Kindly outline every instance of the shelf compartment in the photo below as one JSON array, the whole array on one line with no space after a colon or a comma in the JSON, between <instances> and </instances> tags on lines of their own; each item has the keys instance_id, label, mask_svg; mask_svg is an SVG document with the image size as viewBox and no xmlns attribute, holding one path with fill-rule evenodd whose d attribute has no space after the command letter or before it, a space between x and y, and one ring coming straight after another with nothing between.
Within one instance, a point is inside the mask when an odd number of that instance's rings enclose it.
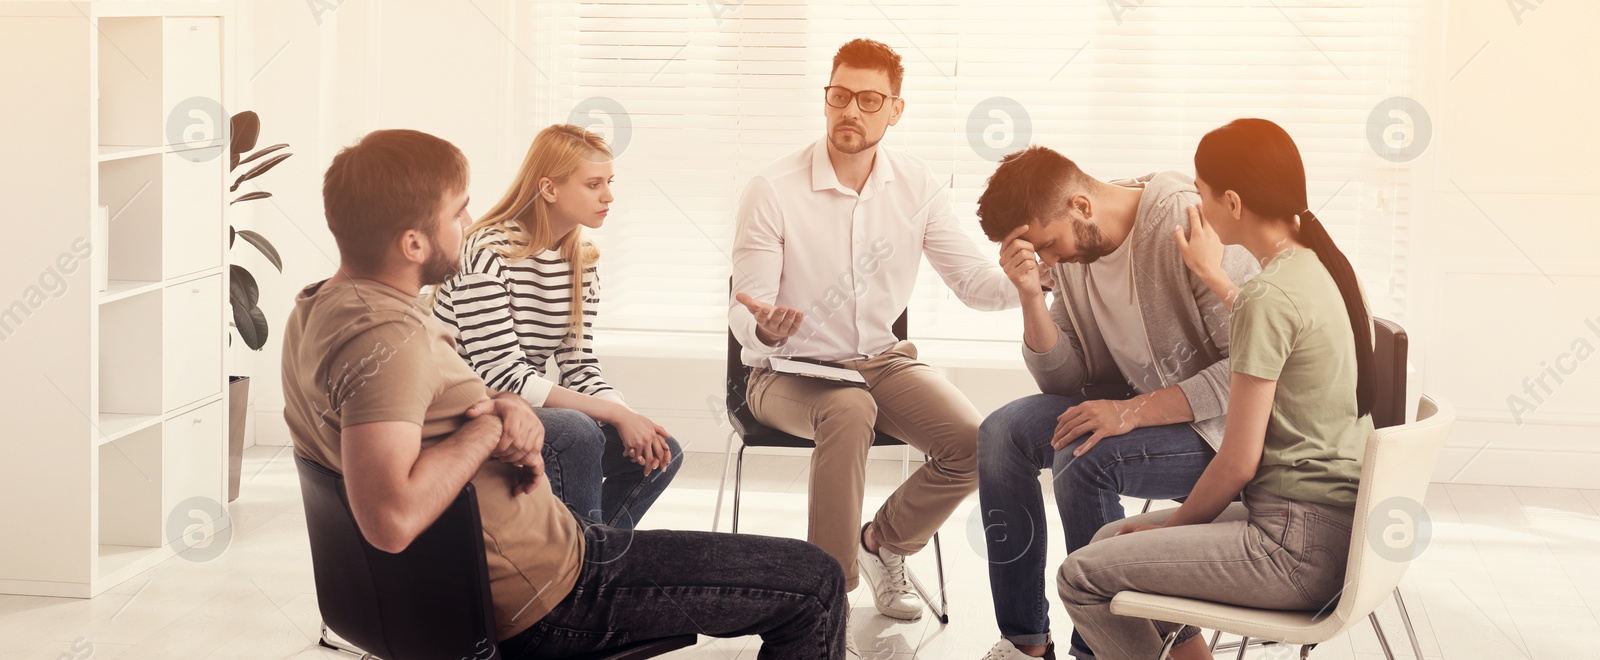
<instances>
[{"instance_id":1,"label":"shelf compartment","mask_svg":"<svg viewBox=\"0 0 1600 660\"><path fill-rule=\"evenodd\" d=\"M99 305L99 399L98 414L159 415L163 413L162 396L163 351L162 310L163 295L137 295Z\"/></svg>"},{"instance_id":2,"label":"shelf compartment","mask_svg":"<svg viewBox=\"0 0 1600 660\"><path fill-rule=\"evenodd\" d=\"M226 231L223 216L224 177L227 160L223 148L214 146L200 149L177 148L162 155L162 271L168 279L218 267L223 263Z\"/></svg>"},{"instance_id":3,"label":"shelf compartment","mask_svg":"<svg viewBox=\"0 0 1600 660\"><path fill-rule=\"evenodd\" d=\"M106 250L109 280L153 282L163 279L163 218L164 176L163 153L106 161L99 164L99 205L106 207L109 220Z\"/></svg>"},{"instance_id":4,"label":"shelf compartment","mask_svg":"<svg viewBox=\"0 0 1600 660\"><path fill-rule=\"evenodd\" d=\"M153 425L99 447L98 520L100 545L158 548L163 545L163 429L161 425ZM101 574L107 572L107 566L101 566Z\"/></svg>"},{"instance_id":5,"label":"shelf compartment","mask_svg":"<svg viewBox=\"0 0 1600 660\"><path fill-rule=\"evenodd\" d=\"M115 155L116 144L141 149L173 145L197 146L217 141L227 134L227 118L221 104L221 23L216 16L99 17L99 143L114 149L109 155L103 146L100 156Z\"/></svg>"},{"instance_id":6,"label":"shelf compartment","mask_svg":"<svg viewBox=\"0 0 1600 660\"><path fill-rule=\"evenodd\" d=\"M164 70L162 56L163 18L158 17L98 18L99 88L99 143L107 145L143 145L153 147L165 144L166 120L163 101Z\"/></svg>"},{"instance_id":7,"label":"shelf compartment","mask_svg":"<svg viewBox=\"0 0 1600 660\"><path fill-rule=\"evenodd\" d=\"M225 499L223 478L226 452L226 437L223 401L218 399L188 412L172 416L165 424L163 436L163 508L168 519L184 520L189 525L207 526L201 533L214 533L217 522L223 519L222 503ZM189 532L187 541L173 548L179 552L200 541Z\"/></svg>"},{"instance_id":8,"label":"shelf compartment","mask_svg":"<svg viewBox=\"0 0 1600 660\"><path fill-rule=\"evenodd\" d=\"M220 394L225 380L222 362L224 336L222 332L223 306L222 275L216 274L165 287L163 296L161 341L163 345L162 391L165 411L172 411L205 398Z\"/></svg>"}]
</instances>

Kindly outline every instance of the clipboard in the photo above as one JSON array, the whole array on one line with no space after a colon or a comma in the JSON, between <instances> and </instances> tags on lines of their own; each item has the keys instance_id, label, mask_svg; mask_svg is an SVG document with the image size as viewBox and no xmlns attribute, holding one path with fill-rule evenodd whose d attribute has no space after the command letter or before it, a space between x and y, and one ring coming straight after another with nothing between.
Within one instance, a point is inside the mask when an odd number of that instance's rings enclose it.
<instances>
[{"instance_id":1,"label":"clipboard","mask_svg":"<svg viewBox=\"0 0 1600 660\"><path fill-rule=\"evenodd\" d=\"M859 372L844 367L836 363L807 358L774 356L769 359L769 369L778 373L826 381L865 389L869 386Z\"/></svg>"}]
</instances>

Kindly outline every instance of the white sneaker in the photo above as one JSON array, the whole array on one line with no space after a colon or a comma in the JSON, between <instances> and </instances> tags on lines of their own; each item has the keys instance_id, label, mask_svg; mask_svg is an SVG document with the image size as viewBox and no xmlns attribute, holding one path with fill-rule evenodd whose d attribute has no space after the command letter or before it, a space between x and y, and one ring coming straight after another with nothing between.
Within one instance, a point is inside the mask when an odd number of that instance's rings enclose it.
<instances>
[{"instance_id":1,"label":"white sneaker","mask_svg":"<svg viewBox=\"0 0 1600 660\"><path fill-rule=\"evenodd\" d=\"M998 642L983 656L982 660L1039 660L1020 651L1008 640L1003 639ZM1055 655L1053 651L1053 643L1047 647L1045 654L1042 658L1046 660L1055 660Z\"/></svg>"},{"instance_id":2,"label":"white sneaker","mask_svg":"<svg viewBox=\"0 0 1600 660\"><path fill-rule=\"evenodd\" d=\"M869 552L864 543L865 524L859 544L858 569L873 588L874 603L880 614L900 620L913 621L921 618L925 604L910 582L904 557L896 554L881 546L878 553Z\"/></svg>"},{"instance_id":3,"label":"white sneaker","mask_svg":"<svg viewBox=\"0 0 1600 660\"><path fill-rule=\"evenodd\" d=\"M849 660L862 660L862 656L855 642L852 627L847 626L846 639L846 658Z\"/></svg>"}]
</instances>

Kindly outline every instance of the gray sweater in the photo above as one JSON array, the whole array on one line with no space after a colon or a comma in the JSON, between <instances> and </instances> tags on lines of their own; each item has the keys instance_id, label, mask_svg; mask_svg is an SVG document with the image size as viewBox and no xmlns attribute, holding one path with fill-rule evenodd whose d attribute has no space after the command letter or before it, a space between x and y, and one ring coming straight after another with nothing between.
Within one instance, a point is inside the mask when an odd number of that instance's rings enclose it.
<instances>
[{"instance_id":1,"label":"gray sweater","mask_svg":"<svg viewBox=\"0 0 1600 660\"><path fill-rule=\"evenodd\" d=\"M1050 311L1058 330L1058 340L1050 352L1036 353L1023 344L1024 361L1043 393L1077 396L1090 384L1128 384L1141 394L1175 385L1185 394L1196 420L1190 425L1214 448L1221 446L1230 379L1228 348L1230 311L1187 267L1173 237L1174 226L1188 228L1187 207L1200 201L1191 177L1177 172L1161 172L1138 178L1145 186L1128 240L1132 242L1129 256L1138 308L1145 326L1152 364L1156 365L1160 383L1123 375L1115 362L1088 302L1086 264L1059 263L1051 270L1056 284ZM1229 246L1224 251L1223 267L1235 284L1242 285L1260 271L1255 259L1242 246Z\"/></svg>"}]
</instances>

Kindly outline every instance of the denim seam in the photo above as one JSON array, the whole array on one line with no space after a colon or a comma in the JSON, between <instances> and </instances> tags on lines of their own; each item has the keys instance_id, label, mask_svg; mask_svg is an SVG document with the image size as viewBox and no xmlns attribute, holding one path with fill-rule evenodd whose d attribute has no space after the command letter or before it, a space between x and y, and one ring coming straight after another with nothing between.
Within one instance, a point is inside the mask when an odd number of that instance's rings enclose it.
<instances>
[{"instance_id":1,"label":"denim seam","mask_svg":"<svg viewBox=\"0 0 1600 660\"><path fill-rule=\"evenodd\" d=\"M606 524L612 527L616 527L617 523L625 512L629 511L633 502L642 491L647 483L647 480L642 480L637 483L619 503L617 511L613 513L612 517ZM637 518L633 522L637 524Z\"/></svg>"}]
</instances>

